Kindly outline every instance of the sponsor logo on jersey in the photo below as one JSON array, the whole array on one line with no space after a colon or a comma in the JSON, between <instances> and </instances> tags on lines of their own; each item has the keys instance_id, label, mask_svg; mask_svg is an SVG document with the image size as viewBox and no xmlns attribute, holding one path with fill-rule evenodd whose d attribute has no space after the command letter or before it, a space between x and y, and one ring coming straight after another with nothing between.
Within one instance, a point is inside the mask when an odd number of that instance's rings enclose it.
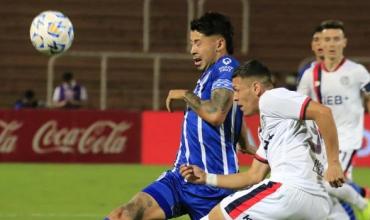
<instances>
[{"instance_id":1,"label":"sponsor logo on jersey","mask_svg":"<svg viewBox=\"0 0 370 220\"><path fill-rule=\"evenodd\" d=\"M225 58L222 60L223 64L228 65L233 61L231 59L227 57L228 58Z\"/></svg>"},{"instance_id":2,"label":"sponsor logo on jersey","mask_svg":"<svg viewBox=\"0 0 370 220\"><path fill-rule=\"evenodd\" d=\"M219 68L219 72L232 72L233 69L235 69L231 66L222 66Z\"/></svg>"}]
</instances>

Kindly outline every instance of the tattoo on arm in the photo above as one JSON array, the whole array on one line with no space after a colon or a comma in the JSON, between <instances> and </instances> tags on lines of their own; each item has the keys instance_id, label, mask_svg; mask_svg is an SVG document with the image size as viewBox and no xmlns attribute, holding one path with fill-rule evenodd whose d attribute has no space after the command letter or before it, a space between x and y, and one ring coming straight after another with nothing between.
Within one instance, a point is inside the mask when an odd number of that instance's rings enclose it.
<instances>
[{"instance_id":1,"label":"tattoo on arm","mask_svg":"<svg viewBox=\"0 0 370 220\"><path fill-rule=\"evenodd\" d=\"M199 97L193 93L191 92L186 92L185 96L184 97L185 102L194 110L196 111L200 108L201 104L201 101Z\"/></svg>"},{"instance_id":2,"label":"tattoo on arm","mask_svg":"<svg viewBox=\"0 0 370 220\"><path fill-rule=\"evenodd\" d=\"M223 113L227 113L229 111L230 105L232 102L233 93L230 91L226 89L217 89L212 92L212 99L211 97L212 103L212 108L210 109L214 108L216 112L217 110L223 112Z\"/></svg>"},{"instance_id":3,"label":"tattoo on arm","mask_svg":"<svg viewBox=\"0 0 370 220\"><path fill-rule=\"evenodd\" d=\"M214 113L218 111L220 111L224 113L227 113L229 109L231 101L232 101L232 92L226 89L217 89L212 92L211 99L210 101L201 101L200 98L193 93L188 91L185 95L184 99L189 106L194 110L197 111L203 105L204 108L207 113Z\"/></svg>"}]
</instances>

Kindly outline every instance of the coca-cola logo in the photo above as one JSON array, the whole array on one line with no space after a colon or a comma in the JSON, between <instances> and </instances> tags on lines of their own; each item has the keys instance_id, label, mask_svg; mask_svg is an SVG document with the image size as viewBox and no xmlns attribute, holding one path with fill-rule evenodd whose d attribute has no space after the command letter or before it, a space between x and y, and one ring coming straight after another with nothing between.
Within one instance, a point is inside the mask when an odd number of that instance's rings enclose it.
<instances>
[{"instance_id":1,"label":"coca-cola logo","mask_svg":"<svg viewBox=\"0 0 370 220\"><path fill-rule=\"evenodd\" d=\"M33 138L32 145L33 151L39 154L44 154L56 152L67 153L92 154L120 154L125 150L128 137L123 134L126 131L132 127L130 123L124 121L117 123L107 120L103 120L97 121L85 128L71 127L73 128L58 127L58 122L54 120L50 120L43 124L37 131Z\"/></svg>"},{"instance_id":2,"label":"coca-cola logo","mask_svg":"<svg viewBox=\"0 0 370 220\"><path fill-rule=\"evenodd\" d=\"M15 134L11 134L22 126L22 123L14 120L8 123L4 121L0 120L0 153L8 154L15 151L18 138Z\"/></svg>"}]
</instances>

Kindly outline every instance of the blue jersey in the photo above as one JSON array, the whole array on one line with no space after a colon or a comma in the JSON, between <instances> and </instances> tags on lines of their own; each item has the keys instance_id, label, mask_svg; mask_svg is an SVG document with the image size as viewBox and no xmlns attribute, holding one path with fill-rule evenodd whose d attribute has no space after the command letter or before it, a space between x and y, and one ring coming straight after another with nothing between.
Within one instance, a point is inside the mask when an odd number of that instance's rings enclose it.
<instances>
[{"instance_id":1,"label":"blue jersey","mask_svg":"<svg viewBox=\"0 0 370 220\"><path fill-rule=\"evenodd\" d=\"M165 213L167 219L185 214L189 214L192 220L197 220L209 213L211 209L227 196L234 192L231 190L205 185L199 185L186 182L178 171L179 166L183 164L195 164L202 168L207 172L221 174L237 173L238 169L238 165L236 153L236 144L240 134L243 117L240 109L235 103L222 125L216 127L203 120L192 110L188 108L185 113L182 129L182 134L180 146L177 156L174 170L166 172L162 175L154 182L142 190L154 198ZM213 89L225 89L233 91L232 84L232 75L235 69L239 64L232 56L224 56L206 70L204 71L195 88L194 93L203 100L210 100Z\"/></svg>"},{"instance_id":2,"label":"blue jersey","mask_svg":"<svg viewBox=\"0 0 370 220\"><path fill-rule=\"evenodd\" d=\"M176 169L182 164L195 164L209 173L224 174L234 173L238 172L238 163L236 153L236 144L240 133L243 115L239 107L234 103L225 120L221 126L216 127L210 124L197 115L198 114L188 107L185 113L182 129L182 134L180 146L175 164ZM232 74L239 64L237 60L231 56L224 56L219 59L214 64L204 71L197 84L193 92L202 100L210 100L212 91L216 89L225 89L233 91L232 84Z\"/></svg>"}]
</instances>

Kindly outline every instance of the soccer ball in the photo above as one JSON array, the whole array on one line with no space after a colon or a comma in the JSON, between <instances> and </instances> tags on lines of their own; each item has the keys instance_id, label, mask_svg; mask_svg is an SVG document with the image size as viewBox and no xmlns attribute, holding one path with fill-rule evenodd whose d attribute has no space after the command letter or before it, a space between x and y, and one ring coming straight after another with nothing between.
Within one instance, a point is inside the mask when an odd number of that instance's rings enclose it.
<instances>
[{"instance_id":1,"label":"soccer ball","mask_svg":"<svg viewBox=\"0 0 370 220\"><path fill-rule=\"evenodd\" d=\"M42 53L49 55L53 55L62 53L68 50L70 47L74 38L74 32L72 24L70 20L65 15L60 12L56 11L44 11L35 17L32 22L30 30L30 38L33 45L36 49Z\"/></svg>"}]
</instances>

